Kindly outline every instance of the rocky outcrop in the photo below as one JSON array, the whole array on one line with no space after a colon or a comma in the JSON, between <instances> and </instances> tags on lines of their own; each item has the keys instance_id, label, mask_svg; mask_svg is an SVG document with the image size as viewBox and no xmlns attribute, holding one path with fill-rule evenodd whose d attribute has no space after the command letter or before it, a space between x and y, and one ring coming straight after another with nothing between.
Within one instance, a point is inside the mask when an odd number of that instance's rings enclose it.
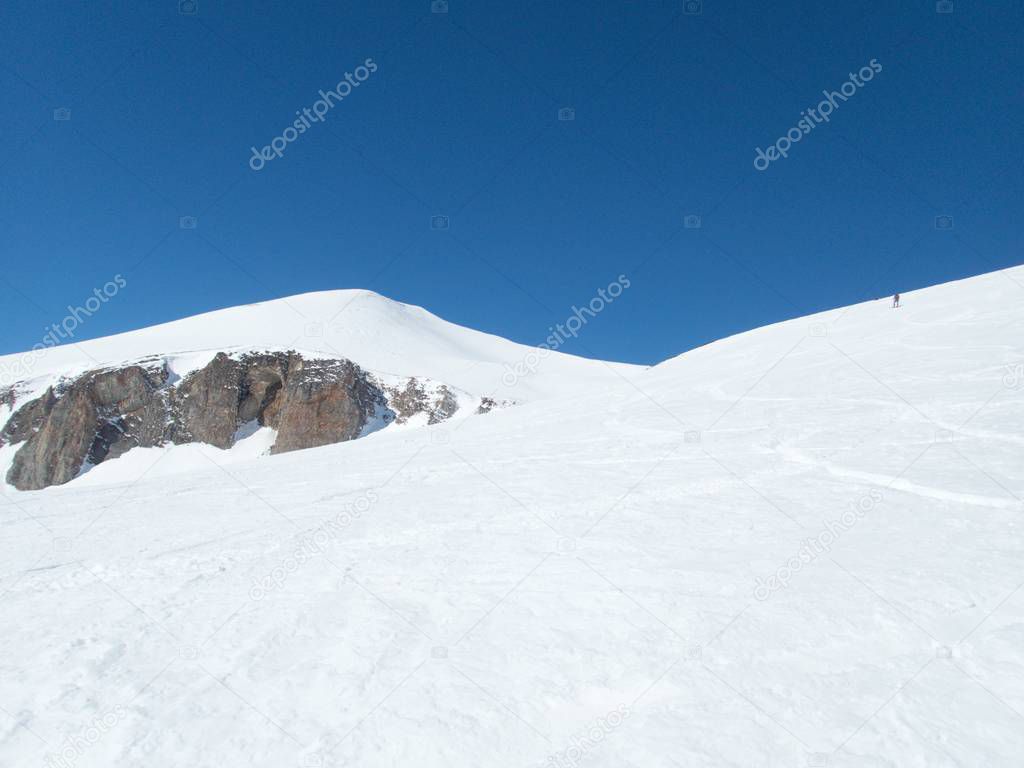
<instances>
[{"instance_id":1,"label":"rocky outcrop","mask_svg":"<svg viewBox=\"0 0 1024 768\"><path fill-rule=\"evenodd\" d=\"M241 397L242 364L223 353L218 353L212 361L203 368L191 374L176 388L172 398L174 404L176 427L173 436L174 442L204 442L223 449L231 446L239 424L239 409Z\"/></svg>"},{"instance_id":2,"label":"rocky outcrop","mask_svg":"<svg viewBox=\"0 0 1024 768\"><path fill-rule=\"evenodd\" d=\"M240 399L238 418L241 423L257 420L263 426L275 426L281 403L278 397L291 370L303 359L298 355L270 354L248 355L243 358L243 373L240 384Z\"/></svg>"},{"instance_id":3,"label":"rocky outcrop","mask_svg":"<svg viewBox=\"0 0 1024 768\"><path fill-rule=\"evenodd\" d=\"M116 458L135 447L152 447L161 444L169 438L167 418L167 393L162 389L170 376L163 364L146 367L136 365L114 370L108 370L87 374L75 381L71 388L83 390L94 407L98 425L87 456L89 464L97 464L107 459Z\"/></svg>"},{"instance_id":4,"label":"rocky outcrop","mask_svg":"<svg viewBox=\"0 0 1024 768\"><path fill-rule=\"evenodd\" d=\"M511 401L504 400L500 403L493 398L485 396L481 399L476 412L478 414L485 414L499 407L506 407L512 404Z\"/></svg>"},{"instance_id":5,"label":"rocky outcrop","mask_svg":"<svg viewBox=\"0 0 1024 768\"><path fill-rule=\"evenodd\" d=\"M167 371L161 366L152 370L134 365L116 370L93 371L51 388L13 413L0 435L0 445L23 442L7 475L7 481L21 490L36 489L66 482L76 476L87 461L94 464L120 455L134 447L158 445L167 437L164 410L157 394L167 378Z\"/></svg>"},{"instance_id":6,"label":"rocky outcrop","mask_svg":"<svg viewBox=\"0 0 1024 768\"><path fill-rule=\"evenodd\" d=\"M60 398L55 397L52 390L47 390L37 407L32 409L31 419L40 425L18 452L6 480L18 489L35 489L66 482L78 474L95 436L96 410L83 390L70 391Z\"/></svg>"},{"instance_id":7,"label":"rocky outcrop","mask_svg":"<svg viewBox=\"0 0 1024 768\"><path fill-rule=\"evenodd\" d=\"M4 406L13 409L17 399L17 392L14 386L8 387L0 388L0 406Z\"/></svg>"},{"instance_id":8,"label":"rocky outcrop","mask_svg":"<svg viewBox=\"0 0 1024 768\"><path fill-rule=\"evenodd\" d=\"M401 424L418 414L423 413L427 414L427 424L439 423L451 417L458 410L458 402L453 392L445 384L438 385L428 390L424 383L413 376L401 387L389 387L389 404L395 413L395 422Z\"/></svg>"},{"instance_id":9,"label":"rocky outcrop","mask_svg":"<svg viewBox=\"0 0 1024 768\"><path fill-rule=\"evenodd\" d=\"M298 361L290 370L286 384L275 400L280 399L280 407L274 409L269 425L277 428L277 438L272 449L274 454L356 439L378 406L384 404L382 393L356 365L348 361Z\"/></svg>"},{"instance_id":10,"label":"rocky outcrop","mask_svg":"<svg viewBox=\"0 0 1024 768\"><path fill-rule=\"evenodd\" d=\"M459 399L447 385L413 379L386 385L351 361L340 359L305 359L296 352L264 352L239 355L218 353L208 364L175 383L163 360L151 359L135 364L92 371L60 382L15 410L0 432L0 446L20 444L6 480L20 490L33 490L70 481L86 467L116 458L133 448L201 442L225 449L233 446L240 427L254 422L277 431L271 452L276 454L355 439L365 432L372 420L377 426L405 422L422 413L428 425L448 419L458 411ZM495 406L492 399L479 399L478 413ZM14 406L13 388L9 405Z\"/></svg>"},{"instance_id":11,"label":"rocky outcrop","mask_svg":"<svg viewBox=\"0 0 1024 768\"><path fill-rule=\"evenodd\" d=\"M15 444L26 440L39 430L51 411L56 401L56 397L52 388L48 388L43 395L31 401L13 413L0 433L0 445L7 444Z\"/></svg>"}]
</instances>

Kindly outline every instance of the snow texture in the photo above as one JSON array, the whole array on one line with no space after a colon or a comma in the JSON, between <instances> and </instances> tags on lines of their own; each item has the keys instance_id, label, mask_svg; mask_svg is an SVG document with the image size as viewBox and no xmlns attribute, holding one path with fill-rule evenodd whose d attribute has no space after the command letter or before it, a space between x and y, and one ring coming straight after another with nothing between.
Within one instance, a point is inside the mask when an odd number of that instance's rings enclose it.
<instances>
[{"instance_id":1,"label":"snow texture","mask_svg":"<svg viewBox=\"0 0 1024 768\"><path fill-rule=\"evenodd\" d=\"M219 312L81 346L103 363L177 350L254 346L320 350L393 375L414 375L518 401L515 407L435 425L376 432L366 439L270 457L260 456L274 438L257 429L228 452L202 445L135 451L58 488L0 496L0 766L416 766L605 766L617 768L664 766L1020 766L1024 757L1024 268L904 294L900 310L877 300L740 334L646 369L551 355L515 386L502 385L502 374L527 348L461 328L366 292L327 292ZM288 337L352 299L335 337ZM70 347L42 362L40 377L95 365ZM203 364L197 351L179 372Z\"/></svg>"}]
</instances>

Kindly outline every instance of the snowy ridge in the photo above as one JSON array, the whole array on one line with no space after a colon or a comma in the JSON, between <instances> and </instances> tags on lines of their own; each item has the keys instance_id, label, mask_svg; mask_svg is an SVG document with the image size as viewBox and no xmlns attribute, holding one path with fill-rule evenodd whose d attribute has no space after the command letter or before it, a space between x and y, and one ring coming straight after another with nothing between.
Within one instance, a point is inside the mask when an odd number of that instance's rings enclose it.
<instances>
[{"instance_id":1,"label":"snowy ridge","mask_svg":"<svg viewBox=\"0 0 1024 768\"><path fill-rule=\"evenodd\" d=\"M402 376L414 376L438 380L467 391L521 400L558 395L567 395L588 384L599 385L642 368L638 366L590 360L552 351L536 374L519 380L513 388L502 381L506 369L537 349L446 322L422 308L397 302L366 290L337 290L309 293L266 302L219 310L127 333L52 348L37 357L29 353L0 356L0 370L32 372L17 379L76 374L95 368L158 355L172 358L179 376L204 364L219 351L254 349L293 349L321 357L350 359L368 370Z\"/></svg>"}]
</instances>

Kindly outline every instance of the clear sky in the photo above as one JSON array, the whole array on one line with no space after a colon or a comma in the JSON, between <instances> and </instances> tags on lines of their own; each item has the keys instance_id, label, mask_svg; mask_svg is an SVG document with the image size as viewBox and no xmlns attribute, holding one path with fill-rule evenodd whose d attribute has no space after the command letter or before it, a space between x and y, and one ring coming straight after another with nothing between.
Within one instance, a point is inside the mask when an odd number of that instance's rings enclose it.
<instances>
[{"instance_id":1,"label":"clear sky","mask_svg":"<svg viewBox=\"0 0 1024 768\"><path fill-rule=\"evenodd\" d=\"M0 30L0 246L5 315L0 352L26 350L96 289L121 274L126 286L76 330L79 340L163 322L203 311L315 290L360 287L424 307L449 320L526 343L541 343L553 326L624 274L630 285L563 350L590 356L649 364L723 336L786 318L1020 263L1024 219L1022 45L1024 6L1019 0L885 2L871 0L739 1L451 0L446 13L434 13L430 0L350 2L4 0ZM304 114L324 111L269 161L252 157ZM791 130L801 138L759 171L754 158ZM817 109L824 95L847 84L847 98ZM320 89L344 96L317 107Z\"/></svg>"}]
</instances>

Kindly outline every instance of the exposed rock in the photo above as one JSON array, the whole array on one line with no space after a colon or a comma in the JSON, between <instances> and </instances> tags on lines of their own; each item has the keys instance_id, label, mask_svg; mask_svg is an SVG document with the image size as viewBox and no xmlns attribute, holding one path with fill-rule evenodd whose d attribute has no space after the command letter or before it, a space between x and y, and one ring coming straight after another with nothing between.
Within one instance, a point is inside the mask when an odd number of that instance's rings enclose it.
<instances>
[{"instance_id":1,"label":"exposed rock","mask_svg":"<svg viewBox=\"0 0 1024 768\"><path fill-rule=\"evenodd\" d=\"M116 458L135 447L202 442L224 449L231 447L241 425L255 422L278 431L271 452L276 454L358 438L372 418L376 424L403 423L422 413L430 425L446 420L458 410L458 398L447 385L413 379L387 387L350 360L306 359L294 352L261 352L232 356L221 352L203 367L173 385L166 365L158 357L118 368L99 369L62 382L15 410L0 433L0 445L21 443L6 479L20 490L33 490L70 481L85 467ZM14 405L15 387L0 393L0 403ZM497 404L484 397L477 411L484 412Z\"/></svg>"},{"instance_id":2,"label":"exposed rock","mask_svg":"<svg viewBox=\"0 0 1024 768\"><path fill-rule=\"evenodd\" d=\"M75 382L74 387L86 389L96 409L99 422L88 455L88 462L97 464L107 459L116 458L134 447L151 447L162 444L168 438L167 411L167 393L160 388L168 381L169 372L161 365L146 367L137 365L85 375Z\"/></svg>"},{"instance_id":3,"label":"exposed rock","mask_svg":"<svg viewBox=\"0 0 1024 768\"><path fill-rule=\"evenodd\" d=\"M85 374L86 383L91 386L94 401L99 408L116 408L122 411L129 412L141 409L151 401L153 391L165 383L168 377L166 369L162 366L146 369L136 364L121 369L101 371L93 374Z\"/></svg>"},{"instance_id":4,"label":"exposed rock","mask_svg":"<svg viewBox=\"0 0 1024 768\"><path fill-rule=\"evenodd\" d=\"M476 410L476 414L485 414L497 409L510 407L515 405L515 401L506 399L498 401L490 397L484 396L481 400Z\"/></svg>"},{"instance_id":5,"label":"exposed rock","mask_svg":"<svg viewBox=\"0 0 1024 768\"><path fill-rule=\"evenodd\" d=\"M242 360L244 370L241 382L240 399L238 417L241 424L257 419L263 426L276 426L276 417L280 407L278 397L282 390L290 368L293 362L302 360L298 355L276 354L246 355Z\"/></svg>"},{"instance_id":6,"label":"exposed rock","mask_svg":"<svg viewBox=\"0 0 1024 768\"><path fill-rule=\"evenodd\" d=\"M17 398L17 392L15 386L0 388L0 406L5 406L13 409Z\"/></svg>"},{"instance_id":7,"label":"exposed rock","mask_svg":"<svg viewBox=\"0 0 1024 768\"><path fill-rule=\"evenodd\" d=\"M380 391L370 383L364 372L350 361L300 361L290 370L286 386L279 395L282 401L276 420L278 433L272 450L274 454L350 440L358 436L381 397Z\"/></svg>"},{"instance_id":8,"label":"exposed rock","mask_svg":"<svg viewBox=\"0 0 1024 768\"><path fill-rule=\"evenodd\" d=\"M458 409L458 400L452 391L446 385L441 385L434 401L428 415L428 424L436 424L448 419L456 413Z\"/></svg>"},{"instance_id":9,"label":"exposed rock","mask_svg":"<svg viewBox=\"0 0 1024 768\"><path fill-rule=\"evenodd\" d=\"M73 388L53 402L38 430L27 439L23 447L17 452L6 480L20 490L32 490L66 482L74 478L80 471L96 433L97 411L85 388Z\"/></svg>"},{"instance_id":10,"label":"exposed rock","mask_svg":"<svg viewBox=\"0 0 1024 768\"><path fill-rule=\"evenodd\" d=\"M0 445L14 444L25 441L40 428L51 411L56 399L52 386L41 396L27 403L13 413L0 434Z\"/></svg>"},{"instance_id":11,"label":"exposed rock","mask_svg":"<svg viewBox=\"0 0 1024 768\"><path fill-rule=\"evenodd\" d=\"M427 413L427 424L439 423L451 417L458 410L458 402L453 392L445 385L436 385L433 392L428 392L427 387L414 376L408 380L404 387L392 387L387 389L389 406L395 411L395 423L401 424L407 422L411 417L420 413Z\"/></svg>"},{"instance_id":12,"label":"exposed rock","mask_svg":"<svg viewBox=\"0 0 1024 768\"><path fill-rule=\"evenodd\" d=\"M0 442L11 444L26 442L16 455L8 475L8 482L23 490L40 488L69 481L78 474L86 460L95 463L118 456L133 447L157 445L163 441L165 418L157 392L168 376L163 366L148 369L135 365L120 369L89 372L69 382L61 382L57 389L50 388L40 397L28 402L13 414L0 435Z\"/></svg>"},{"instance_id":13,"label":"exposed rock","mask_svg":"<svg viewBox=\"0 0 1024 768\"><path fill-rule=\"evenodd\" d=\"M178 419L178 429L174 431L173 440L177 443L199 441L224 449L231 447L238 424L238 412L241 390L241 364L224 353L218 353L213 360L203 368L188 375L177 387L173 399Z\"/></svg>"}]
</instances>

